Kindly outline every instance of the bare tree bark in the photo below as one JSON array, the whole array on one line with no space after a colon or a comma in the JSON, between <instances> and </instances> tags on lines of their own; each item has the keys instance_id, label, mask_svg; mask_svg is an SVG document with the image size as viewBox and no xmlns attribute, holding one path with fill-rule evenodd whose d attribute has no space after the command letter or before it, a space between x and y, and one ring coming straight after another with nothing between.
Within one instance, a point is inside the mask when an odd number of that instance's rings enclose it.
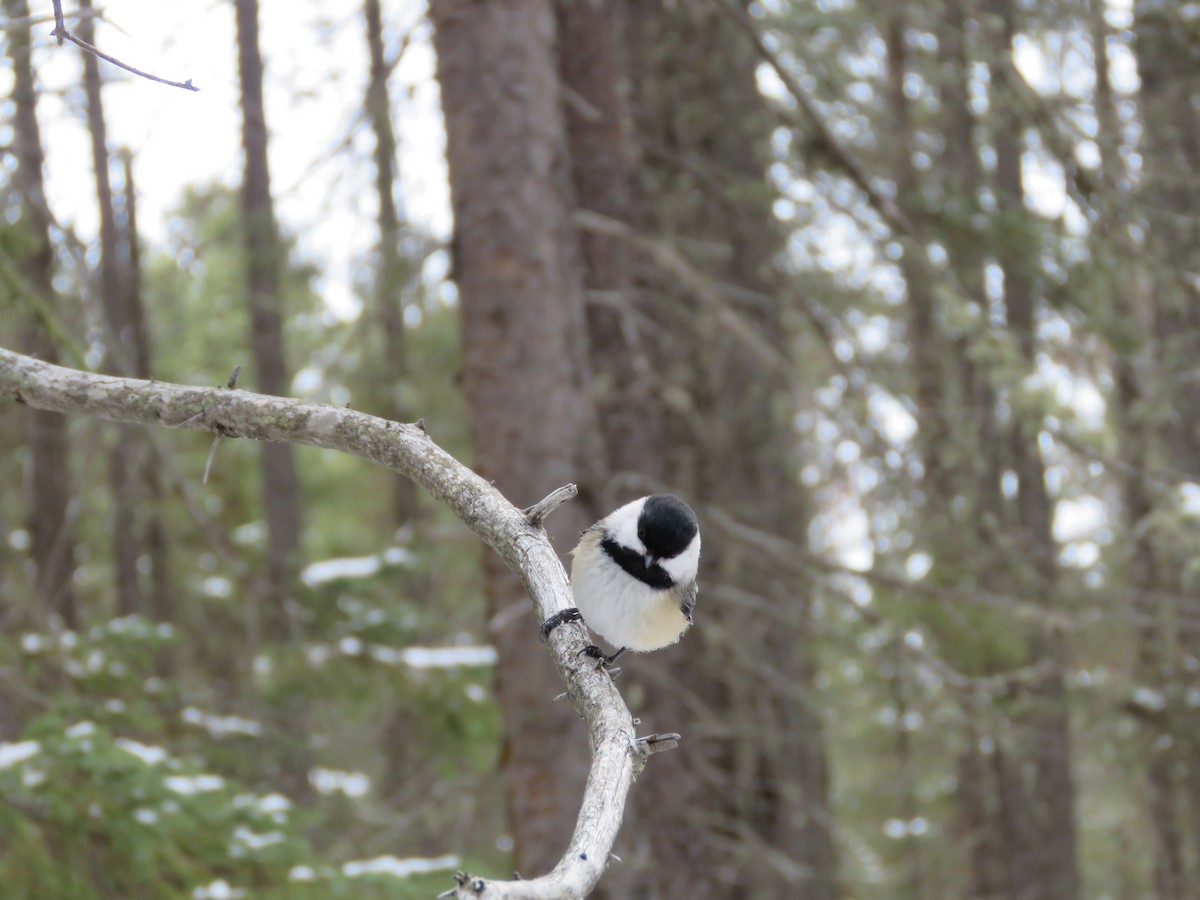
<instances>
[{"instance_id":1,"label":"bare tree bark","mask_svg":"<svg viewBox=\"0 0 1200 900\"><path fill-rule=\"evenodd\" d=\"M607 470L612 474L633 473L668 484L673 466L666 432L669 416L663 402L667 375L661 334L667 326L657 296L645 288L647 260L626 236L581 227L579 238L585 272L589 357L595 376L591 386L607 453ZM575 206L587 214L597 213L638 233L644 220L645 197L638 196L641 157L633 122L628 0L597 0L593 2L557 1L560 67ZM602 506L607 510L628 499L609 479Z\"/></svg>"},{"instance_id":2,"label":"bare tree bark","mask_svg":"<svg viewBox=\"0 0 1200 900\"><path fill-rule=\"evenodd\" d=\"M370 65L366 109L375 139L374 158L377 203L378 247L374 291L375 314L382 325L384 387L388 401L384 409L388 417L400 420L407 418L403 397L408 368L403 316L403 292L409 277L408 264L401 252L407 230L395 202L396 162L397 144L391 118L391 100L387 82L390 68L385 57L382 17L379 0L363 0ZM397 527L412 520L417 512L415 492L411 480L398 477L393 482L393 517Z\"/></svg>"},{"instance_id":3,"label":"bare tree bark","mask_svg":"<svg viewBox=\"0 0 1200 900\"><path fill-rule=\"evenodd\" d=\"M1157 592L1172 593L1177 589L1169 574L1173 566L1160 560L1150 518L1154 510L1156 493L1150 473L1165 444L1159 425L1145 412L1149 395L1160 388L1154 383L1165 376L1158 369L1154 326L1145 313L1155 302L1145 295L1148 279L1139 276L1138 253L1117 226L1129 202L1121 197L1120 126L1109 73L1107 42L1109 31L1101 5L1093 3L1089 13L1096 84L1094 101L1101 161L1100 195L1097 199L1102 216L1098 237L1108 249L1102 258L1110 276L1097 284L1114 320L1127 322L1125 334L1109 340L1114 346L1129 345L1114 355L1115 406L1114 418L1124 469L1121 475L1122 516L1129 539L1125 542L1126 579L1133 593L1133 607L1145 615L1136 632L1135 677L1139 685L1163 689L1163 661L1174 654L1167 625L1171 617L1169 605L1154 599ZM1153 832L1154 886L1161 900L1181 900L1196 893L1187 886L1181 816L1180 787L1175 774L1181 763L1181 747L1174 740L1169 747L1160 745L1163 722L1153 721L1144 730L1148 823Z\"/></svg>"},{"instance_id":4,"label":"bare tree bark","mask_svg":"<svg viewBox=\"0 0 1200 900\"><path fill-rule=\"evenodd\" d=\"M941 467L952 477L929 492L939 495L924 519L940 563L948 563L952 572L963 557L973 558L980 583L1002 592L1009 563L995 547L1006 517L1000 486L1005 460L998 438L997 389L988 370L973 360L968 338L944 347L953 353L957 375L946 382L962 384L957 417L949 397L942 415L946 430L938 441L921 438L926 454L950 457ZM943 171L946 201L941 211L941 234L969 301L982 311L989 307L982 279L987 247L977 223L981 212L979 197L984 181L976 145L978 124L968 102L972 62L967 45L968 28L962 4L949 0L940 9L938 38L944 68L938 85L943 99L947 135ZM986 740L1001 755L1000 741L976 702L968 700L965 706L964 746L958 758L957 820L968 869L967 881L969 896L982 900L1011 895L1009 881L1015 859L1021 858L1020 829L1007 817L1020 816L1023 806L1002 801L1013 794L1012 786L998 782L1012 771L1001 759L990 760L980 745ZM962 648L962 665L987 667L989 652L973 641ZM949 504L956 497L967 498L971 506L967 528ZM949 641L944 652L955 653L956 647Z\"/></svg>"},{"instance_id":5,"label":"bare tree bark","mask_svg":"<svg viewBox=\"0 0 1200 900\"><path fill-rule=\"evenodd\" d=\"M90 415L125 422L205 431L266 441L287 441L346 452L386 466L410 478L454 512L499 557L534 604L537 620L520 610L513 613L527 624L525 652L537 647L537 622L573 605L568 579L543 525L546 516L576 492L573 485L555 491L526 511L515 509L491 482L461 465L429 438L422 425L400 424L347 409L223 388L194 388L160 382L125 379L66 369L0 348L0 396L35 409ZM651 754L674 745L668 734L658 743L636 740L633 719L610 676L580 652L589 642L581 625L569 624L556 629L549 640L551 656L576 714L585 720L592 750L586 786L565 854L555 860L548 875L527 880L495 881L460 872L453 894L462 900L550 900L588 895L606 869L630 788ZM532 699L543 716L557 707L552 689Z\"/></svg>"},{"instance_id":6,"label":"bare tree bark","mask_svg":"<svg viewBox=\"0 0 1200 900\"><path fill-rule=\"evenodd\" d=\"M596 433L589 393L581 274L571 221L569 177L556 57L554 8L550 0L436 0L430 5L447 134L447 150L455 224L454 269L462 312L463 381L470 411L475 457L481 474L510 496L533 497L557 483L579 479L585 500L594 491L591 471L604 457L593 445ZM492 639L499 652L496 689L504 720L502 761L519 871L543 871L558 854L570 812L569 799L583 778L584 762L569 739L574 723L570 711L541 702L553 692L553 677L542 656L528 653L529 623L512 615L521 602L520 584L490 556L485 561ZM550 531L559 552L566 552L597 512L580 505L555 518Z\"/></svg>"},{"instance_id":7,"label":"bare tree bark","mask_svg":"<svg viewBox=\"0 0 1200 900\"><path fill-rule=\"evenodd\" d=\"M922 252L909 242L899 261L906 288L908 343L912 350L913 396L916 406L924 473L921 480L929 486L922 494L927 504L937 504L954 496L942 451L949 437L945 416L949 407L944 387L948 381L944 374L945 358L943 342L936 323L935 294L925 266L917 262ZM896 147L892 151L897 204L912 217L911 209L920 207L920 184L913 160L915 138L910 105L905 92L905 80L908 74L906 20L903 4L890 5L884 29L888 71L887 86L888 104ZM944 520L946 509L929 509L927 521Z\"/></svg>"},{"instance_id":8,"label":"bare tree bark","mask_svg":"<svg viewBox=\"0 0 1200 900\"><path fill-rule=\"evenodd\" d=\"M133 323L129 304L127 261L123 257L110 176L110 157L102 102L99 58L86 52L82 56L89 131L99 213L100 256L99 263L101 309L107 328L105 371L116 374L145 376L137 371ZM128 427L117 425L109 452L109 483L112 494L113 518L110 533L112 539L117 607L123 616L142 611L142 599L137 565L141 550L136 510L140 505L136 438ZM80 37L89 44L95 44L94 23L91 0L81 0Z\"/></svg>"},{"instance_id":9,"label":"bare tree bark","mask_svg":"<svg viewBox=\"0 0 1200 900\"><path fill-rule=\"evenodd\" d=\"M669 381L662 341L666 324L662 299L644 286L654 277L645 254L628 235L641 232L646 197L638 192L641 158L636 138L631 100L632 76L627 0L558 1L559 59L577 224L584 268L589 358L594 375L591 388L605 445L607 476L599 493L604 510L628 501L635 489L631 477L671 486L675 456L667 436L669 417L664 401ZM623 862L601 885L599 896L621 898L648 895L655 863L649 851L664 820L650 804L634 804L616 848ZM587 225L600 217L614 229L602 230Z\"/></svg>"},{"instance_id":10,"label":"bare tree bark","mask_svg":"<svg viewBox=\"0 0 1200 900\"><path fill-rule=\"evenodd\" d=\"M1200 263L1195 212L1200 196L1195 177L1200 168L1200 129L1193 116L1178 113L1192 106L1200 86L1192 58L1195 42L1172 8L1140 1L1135 6L1135 46L1140 79L1139 114L1142 126L1139 150L1144 159L1133 202L1148 234L1143 242L1132 247L1117 246L1135 261L1120 311L1140 326L1143 346L1118 369L1125 457L1134 465L1126 479L1126 513L1133 538L1130 578L1144 600L1147 623L1139 632L1137 683L1163 692L1167 707L1144 722L1149 816L1155 831L1155 885L1160 897L1171 899L1195 896L1200 870L1196 854L1200 846L1200 742L1194 726L1194 710L1178 697L1178 661L1200 655L1200 638L1175 626L1185 611L1180 600L1153 599L1162 596L1180 598L1194 594L1194 581L1187 573L1191 557L1177 548L1174 535L1157 530L1151 516L1166 499L1143 467L1157 459L1184 473L1198 472L1200 397L1193 375L1200 346L1200 313L1190 279ZM1098 91L1098 119L1105 132L1106 183L1119 184L1119 136L1113 99L1105 77L1103 95ZM1106 26L1099 14L1094 25L1098 83L1101 76ZM1128 238L1118 232L1112 237L1116 243Z\"/></svg>"},{"instance_id":11,"label":"bare tree bark","mask_svg":"<svg viewBox=\"0 0 1200 900\"><path fill-rule=\"evenodd\" d=\"M24 283L37 296L24 299L34 311L23 337L24 347L31 353L51 362L58 360L58 348L49 335L56 309L53 281L54 258L50 237L51 218L43 185L43 153L36 111L37 93L31 59L31 43L28 30L29 12L27 0L4 0L5 13L12 26L8 32L8 51L13 67L13 148L17 165L11 181L20 199L20 213L29 247L17 264ZM80 624L73 582L73 559L74 539L70 509L72 494L69 473L69 448L66 422L60 417L31 408L26 415L26 443L28 447L27 490L30 514L31 555L37 569L36 586L40 615L58 618L71 629Z\"/></svg>"},{"instance_id":12,"label":"bare tree bark","mask_svg":"<svg viewBox=\"0 0 1200 900\"><path fill-rule=\"evenodd\" d=\"M1063 668L1065 650L1060 636L1038 628L1029 638L1030 653L1036 661L1048 660L1054 667L1031 692L1031 708L1022 721L1028 762L1034 771L1022 806L1029 826L1029 865L1023 866L1013 887L1013 896L1065 900L1080 895L1070 733ZM1035 366L1036 343L1034 274L1039 254L1025 208L1021 168L1022 124L1008 80L1016 70L1000 66L994 75L996 102L997 211L1005 224L995 245L995 255L1004 273L1004 296L1008 326L1027 366ZM1051 606L1056 599L1057 568L1050 502L1038 440L1041 423L1035 412L1014 411L1010 439L1017 482L1015 542L1022 565L1012 573L1023 593ZM1010 0L996 0L1003 26L995 36L996 55L1011 59L1017 12Z\"/></svg>"},{"instance_id":13,"label":"bare tree bark","mask_svg":"<svg viewBox=\"0 0 1200 900\"><path fill-rule=\"evenodd\" d=\"M281 281L282 249L271 198L268 159L268 138L263 97L263 64L259 47L258 0L235 0L243 143L242 223L251 332L250 341L258 378L258 386L263 392L282 396L289 388L282 322L282 294ZM267 574L272 596L268 598L265 619L269 633L281 638L289 632L288 608L292 595L302 532L300 487L290 446L271 444L262 447L261 466L264 510L268 528Z\"/></svg>"},{"instance_id":14,"label":"bare tree bark","mask_svg":"<svg viewBox=\"0 0 1200 900\"><path fill-rule=\"evenodd\" d=\"M150 564L148 608L153 618L159 621L171 621L174 617L169 541L164 519L163 486L155 456L147 442L141 442L139 478L145 490L145 524L144 541ZM135 376L145 379L151 378L152 356L151 338L142 291L141 257L137 215L137 202L132 153L126 149L121 155L124 178L124 240L126 248L128 301L130 306L135 368ZM164 663L168 655L163 653Z\"/></svg>"},{"instance_id":15,"label":"bare tree bark","mask_svg":"<svg viewBox=\"0 0 1200 900\"><path fill-rule=\"evenodd\" d=\"M648 230L715 250L699 266L715 289L712 303L699 303L690 286L660 271L653 288L671 315L666 350L674 400L669 446L676 451L671 480L702 502L803 546L810 512L795 473L795 437L790 416L782 413L792 395L789 336L773 267L781 238L772 227L764 151L773 121L756 86L757 52L716 6L637 4L629 8L638 140L648 160L638 187L648 198ZM793 895L822 900L840 896L822 725L809 691L816 671L809 631L809 584L783 574L728 543L705 549L703 583L710 589L735 584L780 614L757 618L723 605L703 606L703 625L680 652L662 651L638 668L656 683L642 718L674 722L686 714L706 736L698 751L648 786L643 810L657 825L651 830L656 897ZM731 311L755 340L749 343L726 327ZM692 834L660 823L703 820L704 826ZM761 741L740 740L745 733L769 734Z\"/></svg>"}]
</instances>

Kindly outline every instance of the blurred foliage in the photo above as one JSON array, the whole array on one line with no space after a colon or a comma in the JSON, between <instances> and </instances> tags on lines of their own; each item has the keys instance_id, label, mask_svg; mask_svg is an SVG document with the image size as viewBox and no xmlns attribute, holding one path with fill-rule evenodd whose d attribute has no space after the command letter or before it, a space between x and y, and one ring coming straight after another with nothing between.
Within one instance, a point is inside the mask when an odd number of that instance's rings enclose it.
<instances>
[{"instance_id":1,"label":"blurred foliage","mask_svg":"<svg viewBox=\"0 0 1200 900\"><path fill-rule=\"evenodd\" d=\"M151 430L142 465L156 467L167 498L160 508L170 540L173 621L112 617L109 496L103 488L82 494L77 512L76 580L89 624L79 634L45 622L20 598L31 596L20 491L0 496L0 588L8 628L0 643L0 663L12 719L24 722L20 734L0 746L0 883L11 898L425 897L444 889L460 848L492 846L503 833L502 806L494 783L499 731L487 664L414 669L401 654L406 647L483 644L478 541L437 504L422 498L422 527L395 530L388 501L388 472L342 454L303 448L297 458L308 507L316 511L304 539L307 560L374 559L373 565L306 580L296 597L294 640L267 644L248 627L264 538L253 443L222 440L207 485L199 482L212 439L196 433ZM145 248L144 286L153 336L155 377L181 383L219 385L248 357L235 191L189 188L170 226L167 246ZM373 394L371 356L363 349L363 316L337 317L324 308L314 287L318 272L289 242L284 287L295 394L342 405ZM467 458L464 408L457 387L456 312L415 278L403 288L413 349L412 403L444 446ZM0 472L11 485L21 483L20 408L0 407ZM111 443L109 424L80 418L69 424L74 445L102 450ZM107 476L104 451L75 455L75 483L103 485ZM298 754L280 710L303 713L310 752ZM287 767L311 763L308 789L287 795L279 788ZM0 325L17 329L29 310L11 303L0 307ZM57 325L82 334L86 317L76 310ZM429 873L403 869L410 858L435 860ZM253 390L253 373L244 371L238 385ZM505 865L504 852L477 865ZM5 230L19 243L19 225Z\"/></svg>"}]
</instances>

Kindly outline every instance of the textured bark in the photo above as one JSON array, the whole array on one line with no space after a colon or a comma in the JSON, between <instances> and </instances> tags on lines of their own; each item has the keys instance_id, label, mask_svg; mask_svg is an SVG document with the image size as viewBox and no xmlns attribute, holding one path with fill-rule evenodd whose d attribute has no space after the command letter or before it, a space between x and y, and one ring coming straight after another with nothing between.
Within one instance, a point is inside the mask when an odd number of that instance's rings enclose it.
<instances>
[{"instance_id":1,"label":"textured bark","mask_svg":"<svg viewBox=\"0 0 1200 900\"><path fill-rule=\"evenodd\" d=\"M452 205L455 220L454 269L462 313L463 379L478 470L517 502L532 501L560 482L580 480L584 497L591 495L590 467L601 458L589 444L596 432L587 389L586 344L581 275L571 222L569 175L556 60L554 8L548 0L436 0L430 5L446 126ZM500 654L495 685L504 720L502 762L519 872L543 872L559 856L585 765L573 736L577 726L571 711L550 701L557 689L543 655L529 652L537 627L524 612L520 584L490 555L485 561L493 643ZM596 513L579 503L553 519L549 531L559 552L566 552Z\"/></svg>"},{"instance_id":2,"label":"textured bark","mask_svg":"<svg viewBox=\"0 0 1200 900\"><path fill-rule=\"evenodd\" d=\"M144 516L145 520L144 541L150 564L148 611L157 621L171 621L174 616L169 540L164 519L163 486L153 448L148 440L141 443L140 467L139 476L145 492ZM137 217L137 203L132 154L128 151L121 153L124 177L124 237L128 267L128 300L130 307L136 377L146 379L151 378L152 360L151 342L142 288L141 259ZM171 656L164 652L161 657L164 662Z\"/></svg>"},{"instance_id":3,"label":"textured bark","mask_svg":"<svg viewBox=\"0 0 1200 900\"><path fill-rule=\"evenodd\" d=\"M928 509L924 524L952 572L962 558L973 558L980 585L1002 593L1010 564L998 539L1007 517L999 485L1007 459L998 439L997 394L990 371L973 361L968 342L958 341L952 347L962 389L957 428L938 441L921 440L925 453L949 457L945 464L955 480L939 485L941 508ZM945 111L946 145L943 170L945 196L941 239L949 250L958 279L981 311L990 306L981 280L988 244L973 222L981 213L978 198L984 181L975 144L977 123L968 103L971 60L966 43L967 28L962 4L950 0L941 6L938 37L944 67L939 85ZM1019 787L1001 780L1012 776L1000 749L992 760L979 747L984 738L999 749L1002 736L990 733L989 721L974 704L967 704L964 747L959 756L956 800L957 836L966 857L968 896L984 900L1011 895L1010 875L1020 870L1012 860L1022 859L1021 840L1024 804L1011 801ZM951 644L943 648L955 664L970 669L990 666L989 653L970 641L959 648ZM973 507L968 528L952 511L952 499L959 496L969 499Z\"/></svg>"},{"instance_id":4,"label":"textured bark","mask_svg":"<svg viewBox=\"0 0 1200 900\"><path fill-rule=\"evenodd\" d=\"M1185 279L1200 266L1200 232L1194 215L1200 199L1200 127L1193 116L1179 113L1192 107L1200 87L1194 62L1194 40L1169 7L1140 1L1135 6L1135 45L1140 79L1141 152L1144 160L1136 204L1149 233L1144 244L1126 253L1138 263L1126 294L1130 319L1143 327L1141 354L1117 371L1124 415L1122 436L1125 456L1134 465L1126 479L1126 513L1133 536L1130 574L1148 621L1139 634L1138 683L1161 689L1169 700L1165 710L1148 718L1144 728L1148 813L1155 832L1155 885L1159 896L1172 899L1195 896L1200 878L1200 814L1196 805L1200 797L1200 739L1196 734L1194 710L1178 699L1177 661L1200 654L1200 639L1192 629L1177 629L1195 591L1190 555L1178 550L1174 535L1158 533L1148 518L1155 508L1154 478L1142 467L1160 459L1177 471L1195 473L1200 451L1200 392L1193 377L1200 346L1200 309ZM1100 120L1110 148L1116 146L1115 109L1109 94ZM1106 182L1119 180L1116 150L1108 154ZM1097 45L1103 40L1105 25L1096 22ZM1173 739L1164 746L1163 734Z\"/></svg>"},{"instance_id":5,"label":"textured bark","mask_svg":"<svg viewBox=\"0 0 1200 900\"><path fill-rule=\"evenodd\" d=\"M1115 401L1114 418L1124 467L1121 476L1122 514L1127 535L1126 578L1132 591L1133 607L1143 618L1136 635L1135 676L1138 684L1162 687L1162 661L1173 653L1165 633L1170 611L1154 598L1155 592L1174 593L1169 564L1161 566L1149 518L1154 508L1154 489L1150 469L1164 442L1160 429L1141 412L1149 401L1138 373L1148 376L1155 371L1153 328L1137 335L1131 346L1114 358ZM1196 892L1188 889L1185 870L1179 787L1173 772L1180 759L1180 745L1159 746L1162 722L1153 722L1144 730L1148 823L1153 832L1154 878L1157 895L1164 900L1182 900ZM1115 225L1124 205L1117 190L1120 174L1119 150L1121 142L1117 111L1110 82L1107 52L1108 29L1102 8L1094 8L1090 13L1096 88L1097 143L1101 153L1102 193L1098 200L1105 222ZM1116 227L1109 226L1102 231L1103 240L1113 248L1109 260L1114 277L1104 298L1116 316L1141 325L1138 309L1147 303L1138 295L1142 279L1137 276L1136 252Z\"/></svg>"},{"instance_id":6,"label":"textured bark","mask_svg":"<svg viewBox=\"0 0 1200 900\"><path fill-rule=\"evenodd\" d=\"M637 189L649 198L647 227L655 234L687 239L689 246L721 248L698 264L716 288L717 304L703 304L661 272L654 288L671 311L665 344L674 401L668 442L677 452L671 479L698 500L802 545L807 535L808 507L796 481L791 419L782 413L792 390L783 373L725 327L733 311L775 360L788 359L787 335L772 264L782 242L770 223L772 193L765 179L765 150L772 124L756 86L756 51L715 6L639 4L630 7L638 138L648 161ZM839 896L822 729L809 692L815 670L808 631L808 586L731 544L706 543L701 583L711 591L728 584L757 597L779 616L748 617L736 609L702 600L700 624L682 651L663 651L638 663L638 675L653 683L642 718L657 723L687 723L698 735L682 763L649 782L638 809L654 823L651 833L656 897L795 895L822 900Z\"/></svg>"},{"instance_id":7,"label":"textured bark","mask_svg":"<svg viewBox=\"0 0 1200 900\"><path fill-rule=\"evenodd\" d=\"M363 0L370 63L366 107L375 141L373 156L377 202L378 251L374 293L375 313L380 323L383 337L383 363L381 370L386 379L385 390L389 402L384 407L385 416L402 422L410 419L402 398L408 369L403 317L403 292L409 276L407 263L401 253L407 229L397 208L395 196L397 142L391 119L391 102L387 81L390 69L385 58L380 0ZM392 485L393 518L397 527L411 521L417 512L416 495L411 481L397 476Z\"/></svg>"},{"instance_id":8,"label":"textured bark","mask_svg":"<svg viewBox=\"0 0 1200 900\"><path fill-rule=\"evenodd\" d=\"M26 351L52 363L58 359L58 350L50 335L51 317L57 313L53 283L54 256L50 240L51 218L44 191L42 146L36 112L37 96L30 54L31 44L27 26L29 10L26 0L4 0L4 10L13 27L8 30L8 51L13 67L13 149L17 164L11 183L20 198L20 214L28 247L19 264L26 285L37 296L25 298L26 305L42 314L41 321L32 316L21 340ZM80 624L73 584L73 533L70 510L72 494L69 472L69 449L66 420L53 413L30 409L24 419L29 460L26 469L26 491L30 513L31 556L35 566L39 624L56 615L68 628Z\"/></svg>"},{"instance_id":9,"label":"textured bark","mask_svg":"<svg viewBox=\"0 0 1200 900\"><path fill-rule=\"evenodd\" d=\"M1164 632L1169 613L1152 599L1159 589L1172 593L1170 578L1161 572L1148 517L1154 510L1147 478L1149 447L1155 438L1143 428L1134 412L1143 399L1131 361L1123 357L1115 360L1117 397L1116 417L1125 464L1129 464L1122 477L1123 512L1128 531L1133 537L1128 548L1127 577L1132 590L1133 606L1143 617L1136 636L1135 676L1139 685L1152 685L1161 690L1168 687L1162 684L1163 661L1174 653ZM1180 806L1183 796L1174 773L1182 762L1178 745L1162 746L1159 740L1166 724L1154 718L1145 730L1146 777L1148 822L1153 831L1154 877L1157 896L1163 900L1181 900L1194 894L1187 888Z\"/></svg>"},{"instance_id":10,"label":"textured bark","mask_svg":"<svg viewBox=\"0 0 1200 900\"><path fill-rule=\"evenodd\" d=\"M583 227L578 233L584 269L589 356L594 375L591 388L607 454L608 477L599 491L600 508L607 510L626 502L634 493L623 476L634 475L664 485L672 482L672 455L666 436L667 414L662 400L668 375L660 337L662 317L660 300L638 283L647 263L628 238ZM631 103L631 62L628 44L628 5L626 0L557 0L560 68L574 198L577 209L599 214L636 232L644 222L641 205L635 198L640 156L633 127ZM663 820L634 804L615 850L624 864L613 867L596 896L619 898L644 896L652 879L646 852ZM659 719L664 727L683 728L683 721ZM673 769L679 762L672 759L664 769Z\"/></svg>"},{"instance_id":11,"label":"textured bark","mask_svg":"<svg viewBox=\"0 0 1200 900\"><path fill-rule=\"evenodd\" d=\"M283 303L281 284L282 251L271 198L267 148L268 139L263 98L263 64L259 48L257 0L235 0L241 96L243 159L242 221L251 334L250 341L260 391L280 396L287 392L288 380L282 323ZM262 448L261 463L264 508L268 529L267 574L272 596L267 598L266 623L269 632L279 638L289 632L287 608L293 591L302 527L300 487L290 446L268 443Z\"/></svg>"},{"instance_id":12,"label":"textured bark","mask_svg":"<svg viewBox=\"0 0 1200 900\"><path fill-rule=\"evenodd\" d=\"M1022 809L1029 831L1025 831L1028 862L1020 866L1010 889L1014 897L1068 900L1080 894L1075 815L1075 795L1070 756L1071 739L1062 665L1065 653L1060 636L1039 630L1028 638L1033 662L1049 661L1054 666L1030 693L1030 708L1023 718L1024 754L1034 774L1024 786ZM1038 247L1025 211L1021 169L1021 123L1009 78L1014 70L1002 67L994 75L996 98L995 129L997 208L1004 225L995 246L995 256L1004 272L1004 297L1009 330L1031 372L1035 364L1036 342L1034 273L1038 266ZM1041 423L1035 411L1015 411L1010 429L1011 451L1018 484L1014 542L1023 565L1012 571L1016 590L1050 607L1056 602L1056 546L1052 532L1052 506L1046 490L1045 471L1037 442ZM997 36L997 54L1012 54L1016 9L1006 0L997 3L1003 25Z\"/></svg>"},{"instance_id":13,"label":"textured bark","mask_svg":"<svg viewBox=\"0 0 1200 900\"><path fill-rule=\"evenodd\" d=\"M998 886L1003 878L997 870L1000 857L996 847L997 841L989 812L987 787L988 781L984 756L979 747L979 736L968 720L966 746L958 755L956 778L957 788L955 798L955 839L966 846L967 862L967 896L974 898L990 898L1000 896Z\"/></svg>"},{"instance_id":14,"label":"textured bark","mask_svg":"<svg viewBox=\"0 0 1200 900\"><path fill-rule=\"evenodd\" d=\"M87 116L98 205L100 246L99 279L101 306L107 328L104 370L113 374L144 375L136 370L133 318L131 311L127 260L122 252L110 175L110 160L101 91L100 60L91 53L82 53L84 84L87 103ZM138 479L138 443L136 433L126 425L113 428L108 469L113 508L111 528L117 607L122 615L143 612L143 608L137 564L141 551L136 511L140 504L141 486ZM82 0L80 6L84 13L79 22L79 35L86 43L96 45L91 0Z\"/></svg>"},{"instance_id":15,"label":"textured bark","mask_svg":"<svg viewBox=\"0 0 1200 900\"><path fill-rule=\"evenodd\" d=\"M628 499L628 489L620 490L620 473L632 473L668 484L672 468L663 398L669 374L660 336L665 324L658 298L638 281L648 264L628 238L584 228L579 235L584 266L590 359L594 375L592 389L605 442L608 470L619 478L608 480L601 507L609 509ZM599 214L639 231L645 219L636 188L640 161L631 108L631 63L628 39L628 0L558 0L560 63L575 202L577 209Z\"/></svg>"},{"instance_id":16,"label":"textured bark","mask_svg":"<svg viewBox=\"0 0 1200 900\"><path fill-rule=\"evenodd\" d=\"M923 259L924 249L907 240L899 264L906 286L908 344L911 349L914 386L912 392L916 407L924 475L922 496L927 504L942 504L942 508L927 509L927 521L945 521L953 491L943 449L951 436L944 418L949 407L943 387L946 383L943 344L936 322L933 287ZM909 70L905 32L906 20L903 5L892 5L883 27L888 67L887 94L894 146L892 150L896 200L911 222L921 207L919 179L913 162L914 142L912 116L904 85Z\"/></svg>"}]
</instances>

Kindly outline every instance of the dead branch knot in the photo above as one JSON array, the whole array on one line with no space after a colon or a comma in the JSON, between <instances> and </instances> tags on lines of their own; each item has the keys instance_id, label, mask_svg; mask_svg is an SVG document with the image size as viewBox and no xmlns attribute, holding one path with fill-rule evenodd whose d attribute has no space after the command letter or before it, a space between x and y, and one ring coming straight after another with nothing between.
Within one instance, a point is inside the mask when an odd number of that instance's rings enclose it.
<instances>
[{"instance_id":1,"label":"dead branch knot","mask_svg":"<svg viewBox=\"0 0 1200 900\"><path fill-rule=\"evenodd\" d=\"M487 882L482 878L474 876L467 872L463 871L457 871L453 877L458 889L465 889L477 895L482 894L487 886ZM456 889L452 889L438 895L440 899L455 896Z\"/></svg>"}]
</instances>

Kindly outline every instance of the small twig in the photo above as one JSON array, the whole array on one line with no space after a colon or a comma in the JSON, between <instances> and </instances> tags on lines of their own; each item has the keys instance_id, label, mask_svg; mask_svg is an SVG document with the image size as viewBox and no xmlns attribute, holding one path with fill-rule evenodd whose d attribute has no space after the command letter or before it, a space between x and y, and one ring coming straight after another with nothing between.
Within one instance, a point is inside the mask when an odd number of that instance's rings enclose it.
<instances>
[{"instance_id":1,"label":"small twig","mask_svg":"<svg viewBox=\"0 0 1200 900\"><path fill-rule=\"evenodd\" d=\"M67 32L61 2L61 0L53 0L53 7L55 22L55 28L51 35L56 36L59 46L63 45L64 36Z\"/></svg>"},{"instance_id":2,"label":"small twig","mask_svg":"<svg viewBox=\"0 0 1200 900\"><path fill-rule=\"evenodd\" d=\"M207 484L208 479L212 464L219 444L223 435L219 431L214 437L206 462L203 473L202 484ZM227 382L226 388L230 390L235 389L240 373L240 365L235 365L232 370Z\"/></svg>"},{"instance_id":3,"label":"small twig","mask_svg":"<svg viewBox=\"0 0 1200 900\"><path fill-rule=\"evenodd\" d=\"M667 733L659 734L655 733L637 739L637 745L645 757L661 752L677 748L682 735L676 733Z\"/></svg>"},{"instance_id":4,"label":"small twig","mask_svg":"<svg viewBox=\"0 0 1200 900\"><path fill-rule=\"evenodd\" d=\"M577 496L579 490L575 484L567 484L553 491L539 502L522 511L531 527L541 527L546 517L565 502Z\"/></svg>"},{"instance_id":5,"label":"small twig","mask_svg":"<svg viewBox=\"0 0 1200 900\"><path fill-rule=\"evenodd\" d=\"M53 0L55 27L51 35L56 38L59 46L66 40L75 44L84 50L114 65L131 73L155 82L195 92L200 91L189 78L186 82L172 81L135 68L110 55L105 53L94 46L71 33L66 27L62 9L61 0Z\"/></svg>"}]
</instances>

